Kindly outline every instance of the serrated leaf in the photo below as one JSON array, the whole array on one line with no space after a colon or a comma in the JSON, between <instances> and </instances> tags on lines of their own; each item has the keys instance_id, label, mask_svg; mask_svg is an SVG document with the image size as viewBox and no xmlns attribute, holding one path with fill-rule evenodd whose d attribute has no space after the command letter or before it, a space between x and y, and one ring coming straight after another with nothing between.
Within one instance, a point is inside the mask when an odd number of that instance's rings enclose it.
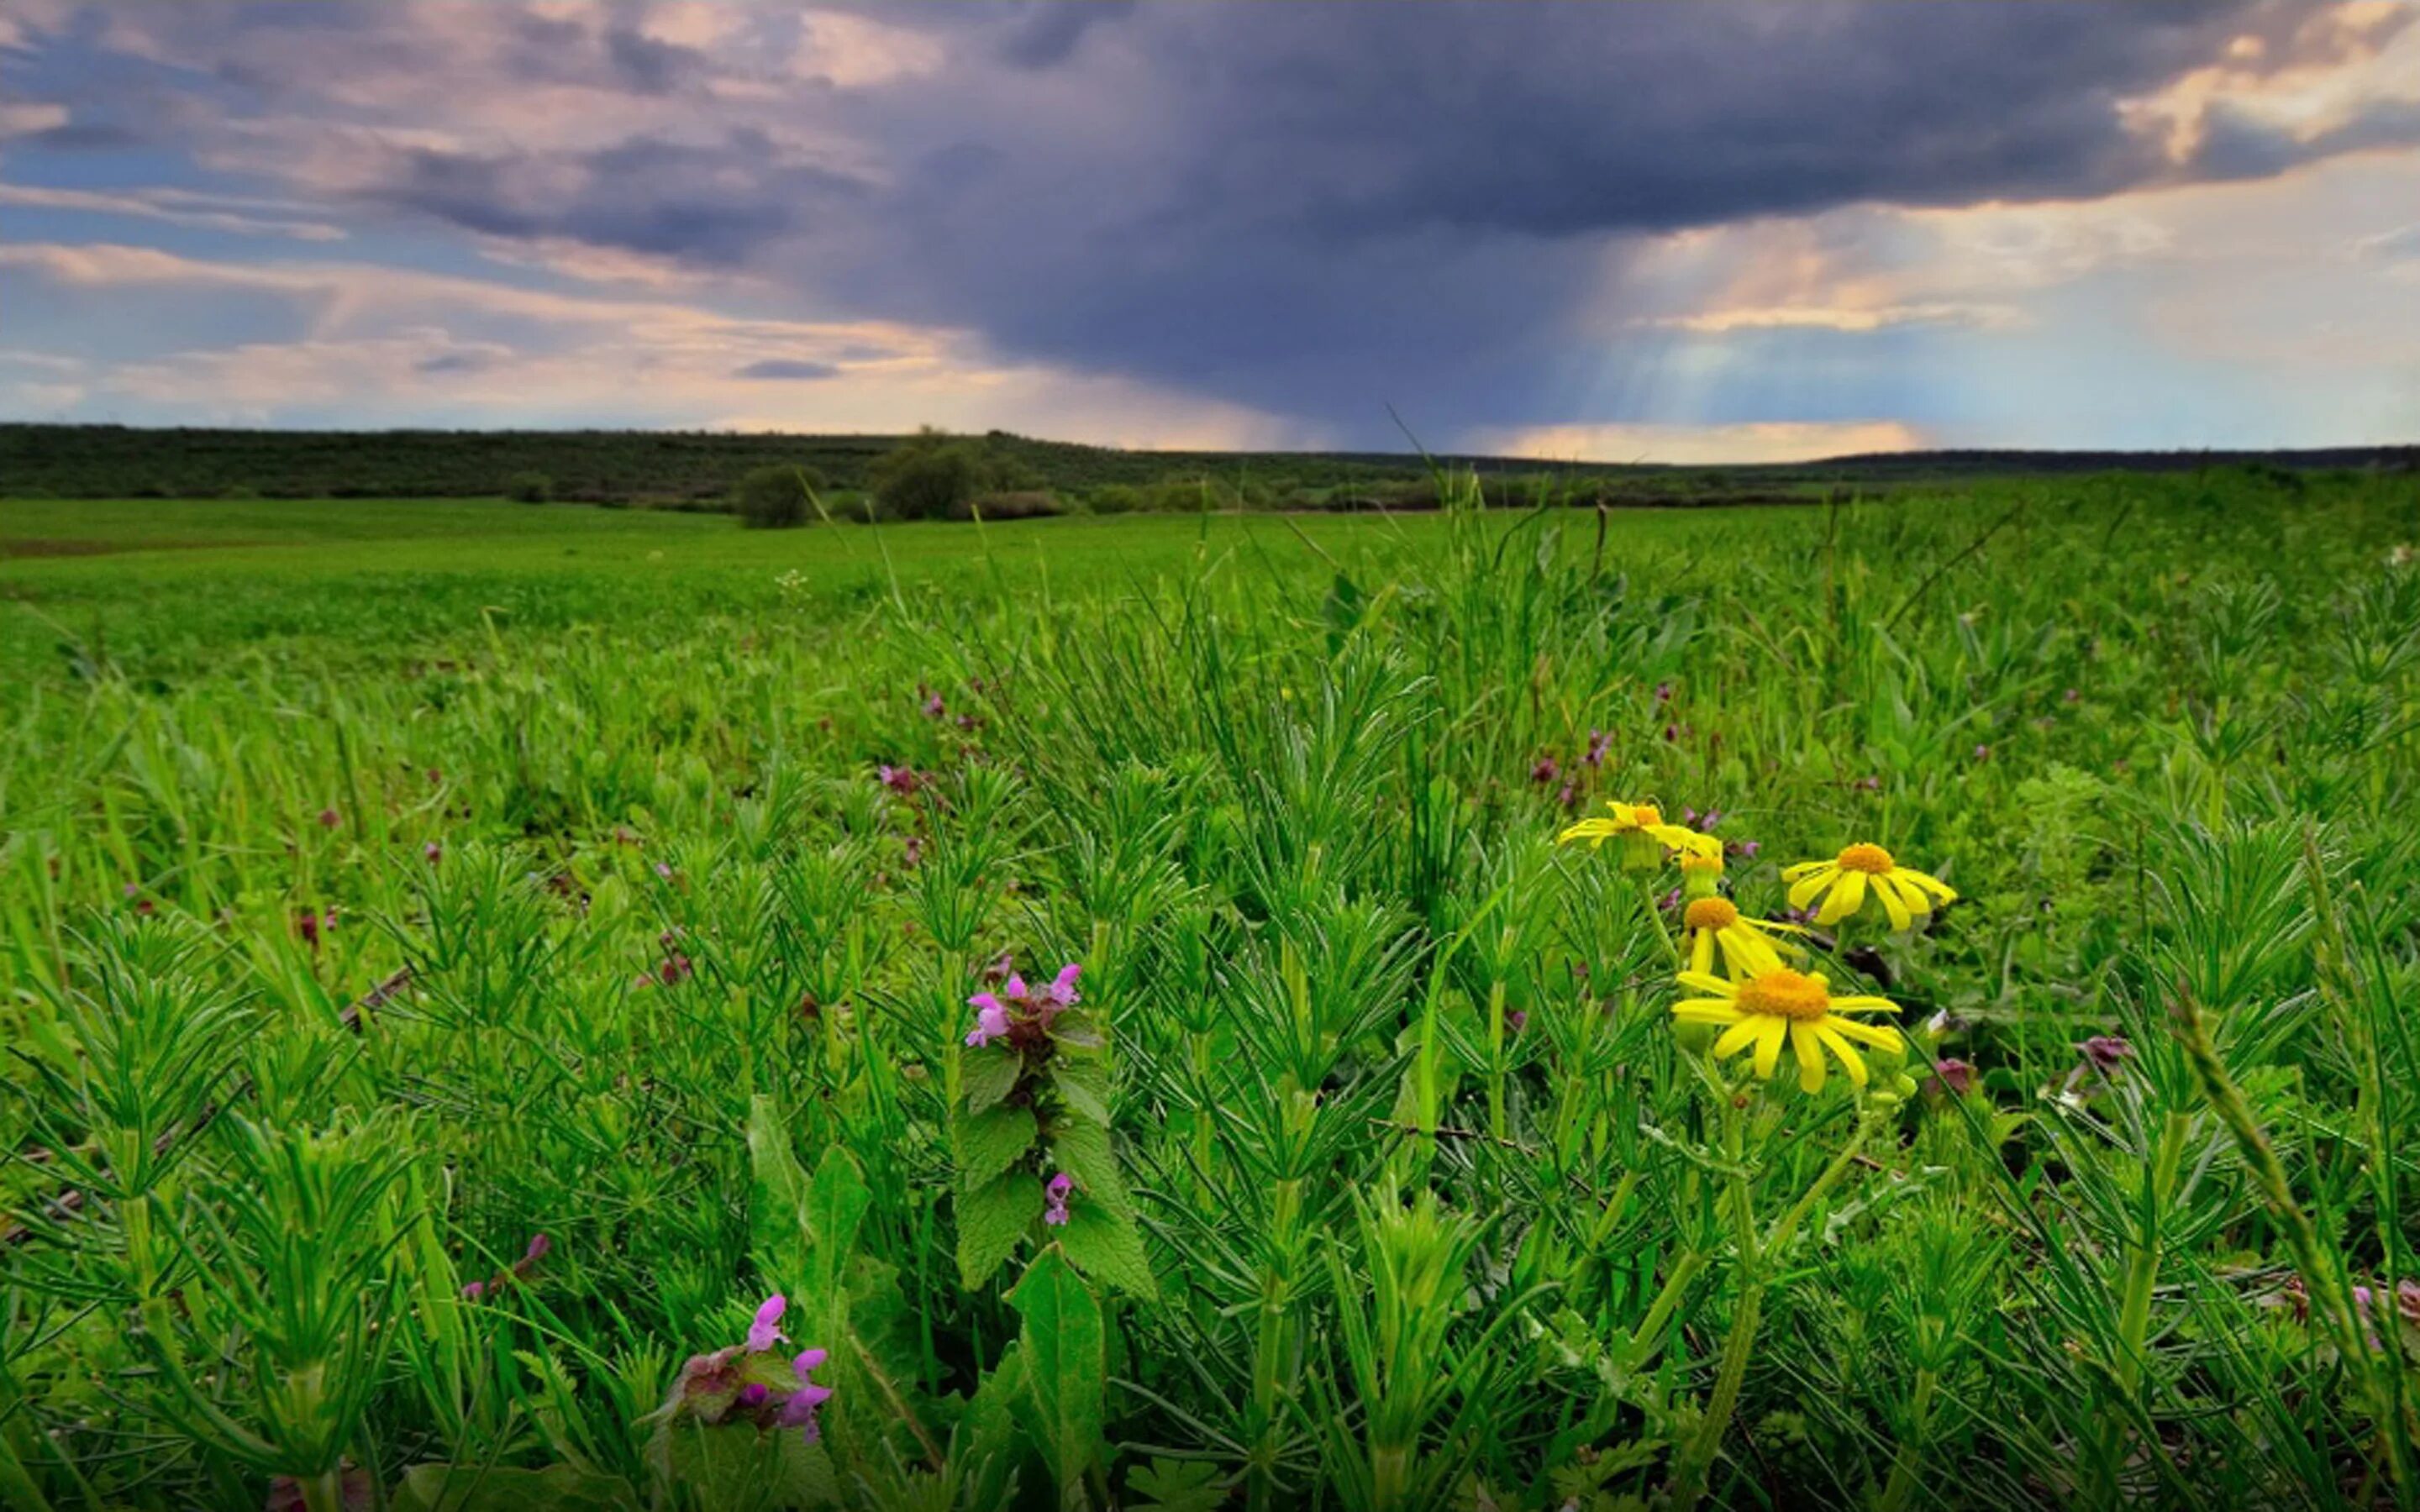
<instances>
[{"instance_id":1,"label":"serrated leaf","mask_svg":"<svg viewBox=\"0 0 2420 1512\"><path fill-rule=\"evenodd\" d=\"M956 1207L958 1232L957 1257L963 1284L970 1288L981 1286L1012 1252L1042 1210L1044 1202L1041 1181L1029 1172L1012 1171L972 1193L961 1193Z\"/></svg>"},{"instance_id":2,"label":"serrated leaf","mask_svg":"<svg viewBox=\"0 0 2420 1512\"><path fill-rule=\"evenodd\" d=\"M1060 1047L1082 1050L1098 1050L1104 1047L1106 1040L1098 1025L1087 1011L1073 1011L1061 1013L1050 1026L1050 1037Z\"/></svg>"},{"instance_id":3,"label":"serrated leaf","mask_svg":"<svg viewBox=\"0 0 2420 1512\"><path fill-rule=\"evenodd\" d=\"M1052 1077L1054 1085L1070 1108L1080 1116L1105 1127L1110 1122L1108 1103L1109 1077L1106 1066L1098 1060L1060 1057L1053 1063Z\"/></svg>"},{"instance_id":4,"label":"serrated leaf","mask_svg":"<svg viewBox=\"0 0 2420 1512\"><path fill-rule=\"evenodd\" d=\"M425 1464L408 1469L388 1505L395 1512L637 1512L639 1502L632 1486L618 1476L582 1472L562 1463L539 1470Z\"/></svg>"},{"instance_id":5,"label":"serrated leaf","mask_svg":"<svg viewBox=\"0 0 2420 1512\"><path fill-rule=\"evenodd\" d=\"M1025 1364L1027 1396L1037 1441L1058 1482L1062 1507L1078 1508L1085 1504L1085 1475L1101 1453L1106 1367L1105 1335L1099 1304L1055 1243L1036 1257L1008 1299L1021 1318L1019 1342Z\"/></svg>"},{"instance_id":6,"label":"serrated leaf","mask_svg":"<svg viewBox=\"0 0 2420 1512\"><path fill-rule=\"evenodd\" d=\"M1129 1505L1136 1512L1213 1512L1227 1501L1227 1488L1217 1483L1218 1467L1208 1463L1154 1458L1148 1465L1133 1468L1128 1474Z\"/></svg>"},{"instance_id":7,"label":"serrated leaf","mask_svg":"<svg viewBox=\"0 0 2420 1512\"><path fill-rule=\"evenodd\" d=\"M1050 1140L1053 1158L1075 1180L1078 1191L1103 1206L1121 1212L1132 1211L1108 1130L1095 1122L1063 1121L1054 1127Z\"/></svg>"},{"instance_id":8,"label":"serrated leaf","mask_svg":"<svg viewBox=\"0 0 2420 1512\"><path fill-rule=\"evenodd\" d=\"M663 1439L659 1467L681 1494L677 1503L725 1512L758 1512L834 1505L840 1501L838 1477L823 1444L811 1443L797 1429L762 1430L748 1422L711 1427L693 1422L670 1427Z\"/></svg>"},{"instance_id":9,"label":"serrated leaf","mask_svg":"<svg viewBox=\"0 0 2420 1512\"><path fill-rule=\"evenodd\" d=\"M971 1050L962 1057L960 1070L962 1093L968 1114L979 1114L1002 1101L1016 1087L1024 1065L1023 1057L1003 1044Z\"/></svg>"},{"instance_id":10,"label":"serrated leaf","mask_svg":"<svg viewBox=\"0 0 2420 1512\"><path fill-rule=\"evenodd\" d=\"M1032 1148L1039 1130L1031 1107L1001 1105L958 1122L958 1162L961 1189L980 1188L1013 1165Z\"/></svg>"},{"instance_id":11,"label":"serrated leaf","mask_svg":"<svg viewBox=\"0 0 2420 1512\"><path fill-rule=\"evenodd\" d=\"M1071 1201L1068 1221L1056 1231L1069 1259L1084 1273L1143 1300L1156 1300L1158 1291L1133 1216L1078 1197Z\"/></svg>"}]
</instances>

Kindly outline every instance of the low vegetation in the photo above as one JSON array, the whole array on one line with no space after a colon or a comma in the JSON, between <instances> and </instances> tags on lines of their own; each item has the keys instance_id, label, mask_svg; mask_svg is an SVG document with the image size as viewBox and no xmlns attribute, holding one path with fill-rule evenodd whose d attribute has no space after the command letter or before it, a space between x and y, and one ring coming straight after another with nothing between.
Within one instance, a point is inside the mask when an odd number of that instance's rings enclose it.
<instances>
[{"instance_id":1,"label":"low vegetation","mask_svg":"<svg viewBox=\"0 0 2420 1512\"><path fill-rule=\"evenodd\" d=\"M2014 483L1811 508L1593 515L1492 510L1461 480L1431 516L1297 520L1122 518L742 534L696 517L470 503L37 506L0 518L0 538L98 541L0 565L0 995L12 1057L0 1498L13 1507L1278 1507L2391 1505L2414 1494L2420 1097L2420 845L2405 820L2420 776L2420 498L2403 476L2191 476Z\"/></svg>"}]
</instances>

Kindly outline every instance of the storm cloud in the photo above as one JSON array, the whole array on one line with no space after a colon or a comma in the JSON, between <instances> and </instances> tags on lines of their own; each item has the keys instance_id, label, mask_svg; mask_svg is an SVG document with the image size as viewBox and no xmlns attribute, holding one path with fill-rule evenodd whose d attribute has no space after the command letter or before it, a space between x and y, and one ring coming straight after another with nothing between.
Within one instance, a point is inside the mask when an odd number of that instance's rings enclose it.
<instances>
[{"instance_id":1,"label":"storm cloud","mask_svg":"<svg viewBox=\"0 0 2420 1512\"><path fill-rule=\"evenodd\" d=\"M851 8L351 4L108 8L59 23L75 48L0 56L16 98L73 102L79 68L134 91L208 97L218 114L192 141L200 162L396 228L631 258L735 279L790 308L973 332L1001 359L1115 376L1382 438L1384 401L1480 426L1605 420L1553 409L1583 366L1651 365L1691 334L1624 295L1655 238L1857 210L2086 202L2166 186L2269 178L2341 155L2407 150L2420 141L2420 103L2364 100L2320 127L2235 106L2224 91L2373 58L2414 22L2412 8L2226 0L2171 4L1902 3L1284 6L1072 4ZM1725 328L1798 361L1890 338L1785 315ZM46 132L103 131L127 114L76 104Z\"/></svg>"}]
</instances>

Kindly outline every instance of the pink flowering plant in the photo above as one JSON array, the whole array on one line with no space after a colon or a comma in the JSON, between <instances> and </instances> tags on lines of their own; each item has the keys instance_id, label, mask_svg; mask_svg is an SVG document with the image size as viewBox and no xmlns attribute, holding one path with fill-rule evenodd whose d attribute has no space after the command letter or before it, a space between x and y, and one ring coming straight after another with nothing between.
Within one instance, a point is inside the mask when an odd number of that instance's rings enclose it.
<instances>
[{"instance_id":1,"label":"pink flowering plant","mask_svg":"<svg viewBox=\"0 0 2420 1512\"><path fill-rule=\"evenodd\" d=\"M1029 1238L1054 1237L1079 1272L1140 1296L1157 1294L1110 1142L1110 1089L1104 1023L1083 1004L1080 964L1070 962L1047 983L1032 984L1011 968L994 989L977 992L966 1000L972 1016L959 1048L958 1105L953 1130L957 1160L958 1263L965 1284L978 1287Z\"/></svg>"}]
</instances>

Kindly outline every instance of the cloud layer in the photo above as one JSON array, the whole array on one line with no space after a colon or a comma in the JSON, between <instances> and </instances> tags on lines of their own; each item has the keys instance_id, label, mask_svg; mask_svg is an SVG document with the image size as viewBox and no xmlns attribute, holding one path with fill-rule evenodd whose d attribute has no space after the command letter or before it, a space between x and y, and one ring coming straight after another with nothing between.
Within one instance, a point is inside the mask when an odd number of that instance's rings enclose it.
<instances>
[{"instance_id":1,"label":"cloud layer","mask_svg":"<svg viewBox=\"0 0 2420 1512\"><path fill-rule=\"evenodd\" d=\"M1390 402L1443 443L1693 447L1674 426L1743 450L1848 433L1914 442L2229 443L2259 417L2249 363L2164 327L2164 304L2258 295L2291 316L2257 321L2260 363L2335 365L2334 420L2279 411L2285 440L2381 440L2420 428L2420 374L2325 328L2382 289L2389 320L2413 316L2404 224L2420 189L2420 8L2397 3L1920 4L1410 6L983 5L801 10L715 1L70 7L21 2L0 38L0 300L57 307L11 339L81 363L81 382L26 377L54 411L90 415L116 392L135 419L190 414L162 375L231 367L346 386L281 397L256 378L247 415L319 424L460 413L482 382L517 373L516 420L595 400L598 379L533 391L545 363L630 362L612 420L898 425L955 416L1121 440L1209 433L1388 445ZM244 300L179 333L85 312L79 350L75 290L163 285L145 251ZM2082 360L2184 392L2112 433L2045 435L2082 417L2025 381ZM411 339L356 316L385 279L419 291ZM861 350L766 332L885 330ZM2286 277L2330 281L2335 301L2276 288Z\"/></svg>"}]
</instances>

